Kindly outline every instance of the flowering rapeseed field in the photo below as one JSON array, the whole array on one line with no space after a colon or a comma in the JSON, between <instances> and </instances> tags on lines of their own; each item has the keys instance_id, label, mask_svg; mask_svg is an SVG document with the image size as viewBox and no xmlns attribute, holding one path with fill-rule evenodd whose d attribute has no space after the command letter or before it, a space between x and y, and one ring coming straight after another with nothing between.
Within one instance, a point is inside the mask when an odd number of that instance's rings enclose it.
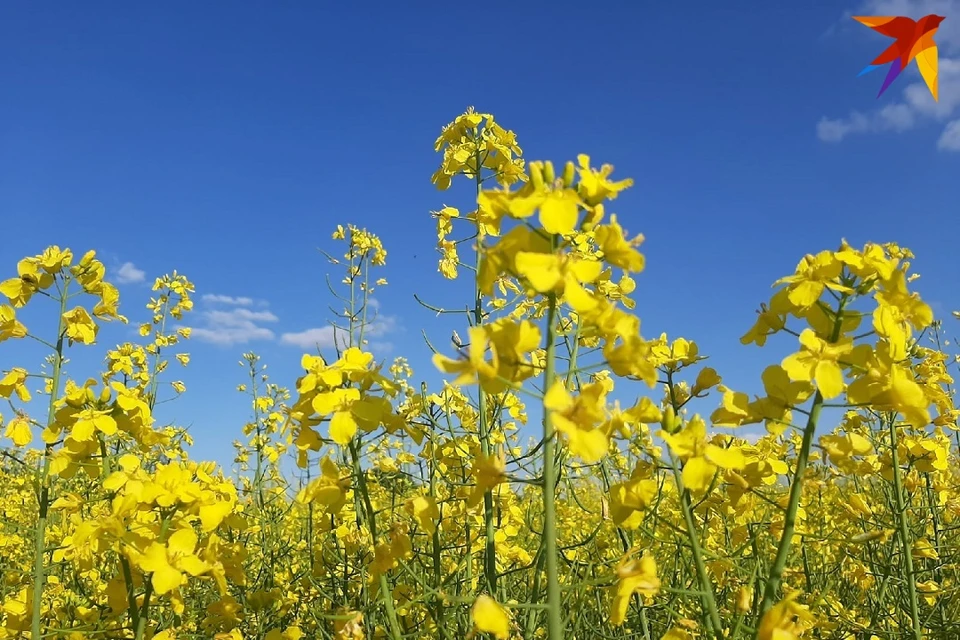
<instances>
[{"instance_id":1,"label":"flowering rapeseed field","mask_svg":"<svg viewBox=\"0 0 960 640\"><path fill-rule=\"evenodd\" d=\"M384 281L387 253L379 238L362 228L339 226L343 348L333 354L302 356L302 375L288 388L271 382L256 354L244 354L250 379L241 386L254 415L237 446L238 480L214 464L191 460L187 432L153 417L161 385L182 393L184 385L169 378L170 366L190 363L183 351L195 287L179 273L157 279L138 342L106 350L102 372L73 378L70 353L95 346L101 322L128 322L97 255L53 247L21 261L0 284L0 340L34 340L50 352L46 362L1 365L0 638L291 640L305 639L640 638L647 640L960 638L960 511L957 420L950 368L931 309L911 290L910 251L893 244L848 245L801 257L795 272L780 278L741 341L759 348L777 340L793 353L757 372L765 394L757 398L727 386L690 338L643 338L633 296L645 265L640 236L630 237L611 210L618 194L633 184L583 155L563 166L523 160L516 136L488 115L469 110L444 128L435 145L443 160L431 179L440 191L463 179L476 185L477 200L435 212L441 276L468 282L467 308L449 345L435 348L433 363L447 382L428 389L401 357L388 364L367 350L368 299ZM48 332L23 325L21 309L39 306L58 326ZM762 424L767 433L757 441L738 437L738 427ZM307 480L294 483L288 469L295 462Z\"/></svg>"}]
</instances>

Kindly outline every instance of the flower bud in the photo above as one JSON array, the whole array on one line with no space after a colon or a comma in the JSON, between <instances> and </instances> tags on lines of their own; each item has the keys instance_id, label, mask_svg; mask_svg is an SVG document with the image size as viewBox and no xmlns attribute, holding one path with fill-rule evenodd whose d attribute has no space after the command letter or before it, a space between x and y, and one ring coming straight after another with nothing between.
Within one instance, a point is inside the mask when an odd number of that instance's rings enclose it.
<instances>
[{"instance_id":1,"label":"flower bud","mask_svg":"<svg viewBox=\"0 0 960 640\"><path fill-rule=\"evenodd\" d=\"M544 179L542 169L542 163L537 161L529 162L528 166L531 182L536 190L541 190L544 186Z\"/></svg>"},{"instance_id":2,"label":"flower bud","mask_svg":"<svg viewBox=\"0 0 960 640\"><path fill-rule=\"evenodd\" d=\"M751 611L753 595L753 589L748 586L742 586L739 590L737 596L736 607L739 613L747 613Z\"/></svg>"},{"instance_id":3,"label":"flower bud","mask_svg":"<svg viewBox=\"0 0 960 640\"><path fill-rule=\"evenodd\" d=\"M572 186L574 181L575 175L575 164L571 161L567 161L565 165L562 177L562 182L565 188L568 188Z\"/></svg>"},{"instance_id":4,"label":"flower bud","mask_svg":"<svg viewBox=\"0 0 960 640\"><path fill-rule=\"evenodd\" d=\"M682 424L682 418L677 415L672 405L667 407L662 413L661 422L661 427L669 434L674 434L680 431Z\"/></svg>"},{"instance_id":5,"label":"flower bud","mask_svg":"<svg viewBox=\"0 0 960 640\"><path fill-rule=\"evenodd\" d=\"M543 174L544 180L546 184L553 184L556 179L554 167L552 161L547 160L544 164L543 169Z\"/></svg>"}]
</instances>

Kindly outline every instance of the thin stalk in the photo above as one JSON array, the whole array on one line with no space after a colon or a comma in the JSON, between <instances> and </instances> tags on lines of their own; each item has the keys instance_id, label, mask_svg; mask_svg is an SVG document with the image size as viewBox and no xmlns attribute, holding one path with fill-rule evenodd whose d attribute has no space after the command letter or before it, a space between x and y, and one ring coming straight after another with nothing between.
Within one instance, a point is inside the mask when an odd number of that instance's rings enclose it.
<instances>
[{"instance_id":1,"label":"thin stalk","mask_svg":"<svg viewBox=\"0 0 960 640\"><path fill-rule=\"evenodd\" d=\"M52 447L48 443L45 447L38 485L38 518L35 530L34 567L31 630L31 638L41 639L41 616L42 596L45 579L44 557L45 553L45 535L50 501L49 480L50 458ZM64 280L64 285L60 298L60 311L58 320L57 339L54 356L50 397L48 407L47 428L51 427L55 420L56 405L59 393L65 334L64 319L68 298L67 294L70 280L68 275Z\"/></svg>"},{"instance_id":2,"label":"thin stalk","mask_svg":"<svg viewBox=\"0 0 960 640\"><path fill-rule=\"evenodd\" d=\"M680 492L680 504L685 523L687 538L690 544L701 596L701 602L708 626L714 635L719 639L723 639L723 631L712 583L706 568L703 551L696 529L693 513L693 507L689 491L683 485L681 469L676 458L671 454L670 458L675 480ZM676 396L672 373L668 373L667 380L671 404L675 412L679 413L680 404Z\"/></svg>"},{"instance_id":3,"label":"thin stalk","mask_svg":"<svg viewBox=\"0 0 960 640\"><path fill-rule=\"evenodd\" d=\"M349 445L353 467L353 472L356 479L367 518L373 544L376 546L378 538L376 519L366 482L366 475L361 465L358 447L355 439ZM385 573L381 573L379 577L380 591L389 625L391 637L395 640L401 640L402 633L394 606L393 596Z\"/></svg>"},{"instance_id":4,"label":"thin stalk","mask_svg":"<svg viewBox=\"0 0 960 640\"><path fill-rule=\"evenodd\" d=\"M815 394L812 406L803 433L800 451L798 452L797 465L791 483L783 529L774 562L764 589L764 593L760 609L760 616L764 615L773 605L778 592L791 548L802 491L803 481L809 458L810 451L824 401L822 394L818 389ZM834 324L830 342L834 343L838 340L842 326L843 312L848 297L842 296L834 320ZM758 637L758 631L754 638Z\"/></svg>"},{"instance_id":5,"label":"thin stalk","mask_svg":"<svg viewBox=\"0 0 960 640\"><path fill-rule=\"evenodd\" d=\"M896 418L893 414L889 419L889 428L894 496L898 529L902 549L903 565L908 592L913 636L916 640L922 640L923 634L920 619L918 598L912 554L912 543L907 522L907 508L904 501L896 428Z\"/></svg>"},{"instance_id":6,"label":"thin stalk","mask_svg":"<svg viewBox=\"0 0 960 640\"><path fill-rule=\"evenodd\" d=\"M135 632L135 640L142 640L145 636L147 624L149 620L149 614L153 589L152 579L146 581L142 607L138 617L138 621ZM164 517L161 523L161 529L158 539L161 543L165 543L167 533L169 529L170 521L169 517Z\"/></svg>"},{"instance_id":7,"label":"thin stalk","mask_svg":"<svg viewBox=\"0 0 960 640\"><path fill-rule=\"evenodd\" d=\"M688 540L691 547L692 556L699 586L700 599L711 632L719 639L723 638L722 626L712 584L705 565L703 550L697 535L689 491L683 486L681 471L676 459L671 456L671 460L675 479L681 490L680 502Z\"/></svg>"},{"instance_id":8,"label":"thin stalk","mask_svg":"<svg viewBox=\"0 0 960 640\"><path fill-rule=\"evenodd\" d=\"M495 597L497 582L496 546L495 537L496 529L494 519L493 496L492 489L487 489L483 494L485 539L484 560L484 578L491 597ZM479 437L481 452L486 458L491 453L490 439L490 426L487 413L488 400L487 395L482 386L478 389ZM475 326L480 326L483 322L483 298L478 282L475 278L475 296L473 313ZM481 157L479 146L479 132L475 131L477 142L475 154L476 170L475 176L476 192L478 198L482 190ZM482 237L480 223L478 219L475 259L475 269L479 272L482 249Z\"/></svg>"},{"instance_id":9,"label":"thin stalk","mask_svg":"<svg viewBox=\"0 0 960 640\"><path fill-rule=\"evenodd\" d=\"M544 552L546 556L547 592L547 640L563 640L563 631L562 604L559 577L556 519L556 496L557 474L555 453L556 447L552 410L543 405L543 459L544 463L543 476L543 526ZM556 328L557 302L555 294L550 294L547 318L546 359L544 373L544 389L547 393L554 382L557 332Z\"/></svg>"}]
</instances>

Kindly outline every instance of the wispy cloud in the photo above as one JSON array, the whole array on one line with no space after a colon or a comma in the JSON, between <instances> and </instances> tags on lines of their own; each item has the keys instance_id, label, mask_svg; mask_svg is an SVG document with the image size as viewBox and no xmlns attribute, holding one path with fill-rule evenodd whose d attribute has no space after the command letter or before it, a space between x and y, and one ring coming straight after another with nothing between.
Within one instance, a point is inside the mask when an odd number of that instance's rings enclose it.
<instances>
[{"instance_id":1,"label":"wispy cloud","mask_svg":"<svg viewBox=\"0 0 960 640\"><path fill-rule=\"evenodd\" d=\"M903 132L929 122L945 123L937 147L945 151L960 151L960 118L954 119L960 109L960 55L949 57L942 54L960 54L960 19L949 20L951 16L960 17L960 0L867 0L854 15L900 15L917 18L933 13L949 17L941 25L935 38L940 48L939 77L939 102L934 100L925 84L921 81L909 84L903 89L902 99L871 111L851 111L848 116L836 118L824 117L817 123L817 137L824 142L838 143L849 135L884 132ZM920 76L914 63L906 72L914 77ZM849 21L850 12L843 19Z\"/></svg>"},{"instance_id":2,"label":"wispy cloud","mask_svg":"<svg viewBox=\"0 0 960 640\"><path fill-rule=\"evenodd\" d=\"M192 336L199 340L224 346L248 343L254 341L269 341L275 338L275 332L263 325L267 323L275 323L280 319L268 309L252 310L245 307L254 301L246 297L235 297L213 294L206 294L201 298L208 306L225 305L232 308L210 308L199 311L200 325L192 328Z\"/></svg>"},{"instance_id":3,"label":"wispy cloud","mask_svg":"<svg viewBox=\"0 0 960 640\"><path fill-rule=\"evenodd\" d=\"M192 336L198 340L223 346L229 346L257 341L267 342L277 340L277 333L269 326L279 322L279 318L270 310L267 302L256 300L250 297L219 294L205 294L201 297L202 307L197 313L198 323L192 327ZM279 343L305 349L338 347L344 349L348 342L348 335L330 326L308 328L297 332L284 332L279 335ZM369 346L380 352L389 351L393 346L381 339L398 331L399 324L394 316L376 314L379 304L370 304L371 315L364 333L364 339L369 341Z\"/></svg>"},{"instance_id":4,"label":"wispy cloud","mask_svg":"<svg viewBox=\"0 0 960 640\"><path fill-rule=\"evenodd\" d=\"M116 270L116 281L121 284L128 284L142 282L145 278L145 272L137 267L131 262L125 262Z\"/></svg>"},{"instance_id":5,"label":"wispy cloud","mask_svg":"<svg viewBox=\"0 0 960 640\"><path fill-rule=\"evenodd\" d=\"M249 306L253 304L253 299L249 297L235 297L227 295L215 294L205 294L201 297L204 302L238 306Z\"/></svg>"},{"instance_id":6,"label":"wispy cloud","mask_svg":"<svg viewBox=\"0 0 960 640\"><path fill-rule=\"evenodd\" d=\"M291 332L283 333L280 338L280 342L287 345L296 346L304 349L315 348L325 349L333 346L339 340L339 346L343 346L344 337L340 337L332 326L310 328L299 332Z\"/></svg>"},{"instance_id":7,"label":"wispy cloud","mask_svg":"<svg viewBox=\"0 0 960 640\"><path fill-rule=\"evenodd\" d=\"M942 150L953 151L960 151L960 120L955 120L947 124L938 141L938 148Z\"/></svg>"},{"instance_id":8,"label":"wispy cloud","mask_svg":"<svg viewBox=\"0 0 960 640\"><path fill-rule=\"evenodd\" d=\"M280 337L280 342L287 345L294 346L304 349L318 348L323 349L334 347L345 348L347 339L346 333L338 330L336 332L332 326L307 328L303 331L283 333ZM364 339L381 339L397 331L399 326L394 316L379 316L368 324L364 332ZM371 347L375 345L378 351L385 351L393 348L389 343L379 340L371 343Z\"/></svg>"}]
</instances>

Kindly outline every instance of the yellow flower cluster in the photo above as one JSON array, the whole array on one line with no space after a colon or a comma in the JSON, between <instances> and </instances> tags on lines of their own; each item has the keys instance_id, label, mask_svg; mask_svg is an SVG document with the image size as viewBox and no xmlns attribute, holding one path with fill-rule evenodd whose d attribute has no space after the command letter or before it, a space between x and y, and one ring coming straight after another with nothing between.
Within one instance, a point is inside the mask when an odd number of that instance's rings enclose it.
<instances>
[{"instance_id":1,"label":"yellow flower cluster","mask_svg":"<svg viewBox=\"0 0 960 640\"><path fill-rule=\"evenodd\" d=\"M102 342L101 323L119 319L119 293L96 256L53 247L17 263L15 276L0 281L0 341L27 340L46 349L43 367L8 361L0 368L0 509L0 638L282 640L639 638L646 640L951 639L959 626L960 439L951 370L956 362L930 307L912 289L911 252L894 244L841 245L801 259L794 273L780 279L741 342L780 352L758 373L757 396L730 387L694 340L677 336L642 337L637 282L645 268L641 235L630 235L609 208L634 183L584 155L562 165L523 159L516 134L472 108L444 127L434 147L443 157L431 181L442 191L464 176L477 191L468 214L446 204L434 213L442 278L469 277L466 303L421 304L459 322L447 348L430 346L435 371L417 375L405 357L382 362L370 342L387 252L376 234L354 225L337 225L331 239L346 248L328 259L342 271L331 349L301 356L301 374L287 386L273 383L259 354L242 353L245 379L237 386L251 417L238 428L233 469L192 459L190 434L157 414L188 389L170 374L170 363L186 366L194 285L178 272L157 279L136 340L106 349L100 370L85 371L70 354ZM23 321L26 306L55 322Z\"/></svg>"}]
</instances>

